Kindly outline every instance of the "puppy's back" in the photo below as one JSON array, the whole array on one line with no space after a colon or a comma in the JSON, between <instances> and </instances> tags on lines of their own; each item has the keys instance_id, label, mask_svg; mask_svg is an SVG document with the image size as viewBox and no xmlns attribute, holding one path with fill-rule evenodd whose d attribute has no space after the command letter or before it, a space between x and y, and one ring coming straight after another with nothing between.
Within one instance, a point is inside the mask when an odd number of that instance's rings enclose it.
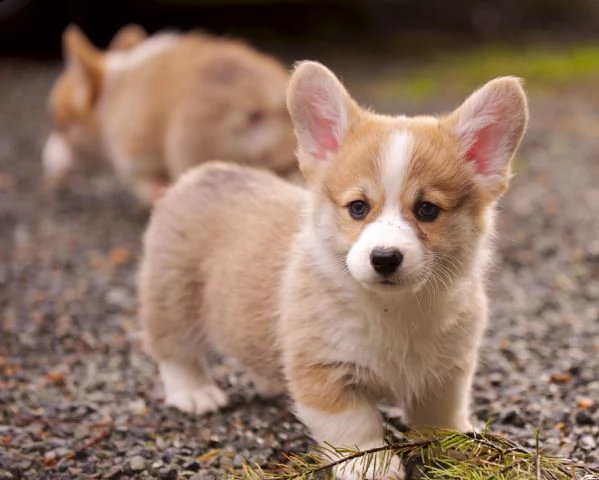
<instances>
[{"instance_id":1,"label":"puppy's back","mask_svg":"<svg viewBox=\"0 0 599 480\"><path fill-rule=\"evenodd\" d=\"M267 172L226 163L211 162L186 172L157 205L144 238L144 255L139 276L140 315L145 334L146 349L158 360L169 356L174 349L190 349L189 355L193 357L200 345L217 345L230 354L240 350L239 345L254 345L243 350L241 361L260 374L269 377L279 375L279 364L275 338L276 290L278 274L288 260L289 245L299 226L299 213L305 198L305 192Z\"/></svg>"},{"instance_id":2,"label":"puppy's back","mask_svg":"<svg viewBox=\"0 0 599 480\"><path fill-rule=\"evenodd\" d=\"M151 38L131 52L120 54L121 60L111 62L112 68L102 106L103 129L109 149L118 163L121 156L131 163L127 168L144 172L147 168L161 169L153 163L166 162L166 172L172 181L188 169L215 157L225 161L269 168L280 173L295 168L295 139L285 106L284 95L289 74L280 62L240 41L219 38L193 32L178 36L164 34Z\"/></svg>"}]
</instances>

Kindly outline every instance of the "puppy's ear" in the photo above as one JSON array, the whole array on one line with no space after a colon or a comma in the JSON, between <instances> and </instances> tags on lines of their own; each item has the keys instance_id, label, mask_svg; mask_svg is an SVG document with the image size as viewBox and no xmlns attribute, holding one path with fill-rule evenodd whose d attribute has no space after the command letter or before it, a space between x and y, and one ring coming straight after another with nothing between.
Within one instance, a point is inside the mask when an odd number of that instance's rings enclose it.
<instances>
[{"instance_id":1,"label":"puppy's ear","mask_svg":"<svg viewBox=\"0 0 599 480\"><path fill-rule=\"evenodd\" d=\"M448 117L449 127L457 139L461 153L465 161L471 163L477 177L486 184L490 191L499 194L506 188L510 175L510 163L523 137L528 121L528 111L526 95L522 87L522 80L514 77L499 77L489 82L475 92L455 111Z\"/></svg>"},{"instance_id":2,"label":"puppy's ear","mask_svg":"<svg viewBox=\"0 0 599 480\"><path fill-rule=\"evenodd\" d=\"M344 87L334 74L320 63L307 61L298 63L292 74L287 93L287 104L294 126L299 145L298 157L303 170L305 167L316 168L320 165L326 165L337 153L351 126L352 118L356 106Z\"/></svg>"},{"instance_id":3,"label":"puppy's ear","mask_svg":"<svg viewBox=\"0 0 599 480\"><path fill-rule=\"evenodd\" d=\"M105 55L92 44L81 30L76 26L72 24L65 29L63 36L63 44L64 54L67 66L67 70L73 72L77 83L77 98L82 107L88 107L93 106L98 96L105 70Z\"/></svg>"},{"instance_id":4,"label":"puppy's ear","mask_svg":"<svg viewBox=\"0 0 599 480\"><path fill-rule=\"evenodd\" d=\"M111 51L127 51L133 49L147 38L148 34L142 26L135 24L130 24L123 26L115 35L107 48Z\"/></svg>"}]
</instances>

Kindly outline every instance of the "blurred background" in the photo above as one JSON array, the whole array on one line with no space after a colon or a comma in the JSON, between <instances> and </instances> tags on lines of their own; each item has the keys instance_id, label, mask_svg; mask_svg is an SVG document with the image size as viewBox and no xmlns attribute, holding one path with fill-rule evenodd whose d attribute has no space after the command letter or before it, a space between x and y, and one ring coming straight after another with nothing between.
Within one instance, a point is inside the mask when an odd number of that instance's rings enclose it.
<instances>
[{"instance_id":1,"label":"blurred background","mask_svg":"<svg viewBox=\"0 0 599 480\"><path fill-rule=\"evenodd\" d=\"M135 215L131 200L119 183L81 183L54 197L38 195L41 172L40 152L50 128L46 105L48 92L61 70L61 32L70 21L78 24L96 45L103 48L121 25L134 21L152 32L168 27L191 28L242 38L287 63L306 58L324 61L343 79L352 94L363 104L385 113L430 113L453 109L476 87L498 75L524 76L530 99L531 122L514 167L516 177L501 204L497 267L490 276L492 315L474 385L473 415L526 446L534 448L536 431L545 450L599 467L599 163L599 0L0 0L0 446L0 478L83 478L81 473L104 474L103 478L133 478L127 464L140 454L158 467L140 478L191 478L190 468L209 473L199 479L222 478L222 471L244 455L266 467L279 462L286 451L304 452L310 442L283 402L266 405L252 399L247 380L224 365L216 375L233 399L230 409L203 420L165 410L156 392L156 367L141 352L134 336L137 328L135 278L145 220Z\"/></svg>"},{"instance_id":2,"label":"blurred background","mask_svg":"<svg viewBox=\"0 0 599 480\"><path fill-rule=\"evenodd\" d=\"M345 76L370 75L370 89L363 98L376 103L380 97L401 96L420 102L447 88L447 80L454 86L472 87L484 82L490 77L508 72L525 77L535 87L558 87L572 81L583 81L596 72L599 64L599 49L593 41L599 34L599 2L591 0L464 0L453 2L441 0L94 0L2 0L0 4L0 57L33 58L44 60L60 59L61 52L60 34L69 22L77 23L98 46L104 47L119 27L128 22L140 23L151 33L166 28L190 29L199 28L212 33L243 38L289 63L301 58L311 58L329 62L332 67L345 69Z\"/></svg>"},{"instance_id":3,"label":"blurred background","mask_svg":"<svg viewBox=\"0 0 599 480\"><path fill-rule=\"evenodd\" d=\"M398 48L398 38L418 33L428 47L441 37L474 42L500 40L516 41L515 36L532 35L558 40L591 36L599 32L599 7L594 0L466 0L451 2L439 0L114 0L3 0L0 4L0 49L6 53L57 55L60 49L59 34L68 22L76 22L100 45L105 44L116 29L124 23L134 21L152 31L169 26L184 28L200 27L216 33L242 35L260 42L272 42L276 45L341 42L373 52ZM413 53L414 45L404 45L402 50ZM425 33L433 34L427 42Z\"/></svg>"}]
</instances>

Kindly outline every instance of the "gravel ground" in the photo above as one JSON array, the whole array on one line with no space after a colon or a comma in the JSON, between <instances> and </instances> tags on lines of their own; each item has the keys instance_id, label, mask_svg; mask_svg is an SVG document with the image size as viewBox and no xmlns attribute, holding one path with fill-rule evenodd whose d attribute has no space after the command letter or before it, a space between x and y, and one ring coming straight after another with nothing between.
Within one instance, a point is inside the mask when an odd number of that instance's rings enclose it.
<instances>
[{"instance_id":1,"label":"gravel ground","mask_svg":"<svg viewBox=\"0 0 599 480\"><path fill-rule=\"evenodd\" d=\"M215 363L216 376L230 395L233 403L221 413L200 419L165 408L154 365L140 351L136 333L134 278L144 220L111 177L76 183L70 192L51 198L38 193L40 145L48 128L44 108L45 96L58 65L3 59L0 72L0 480L23 478L190 478L197 479L219 478L228 466L239 466L244 456L264 466L280 461L285 451L303 452L309 444L304 429L287 410L285 399L269 404L256 399L248 381L225 363ZM596 153L599 136L599 96L572 90L533 98L533 121L518 163L518 174L502 206L498 265L492 277L492 319L474 389L474 413L481 420L491 419L492 429L533 447L537 428L547 451L599 466L599 164ZM401 105L390 102L383 109L395 112Z\"/></svg>"}]
</instances>

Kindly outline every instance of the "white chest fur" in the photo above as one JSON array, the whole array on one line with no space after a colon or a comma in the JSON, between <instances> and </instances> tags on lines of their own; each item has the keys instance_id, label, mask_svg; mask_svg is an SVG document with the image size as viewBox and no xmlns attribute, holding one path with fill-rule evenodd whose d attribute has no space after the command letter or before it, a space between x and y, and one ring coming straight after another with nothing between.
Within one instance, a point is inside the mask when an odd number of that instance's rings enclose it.
<instances>
[{"instance_id":1,"label":"white chest fur","mask_svg":"<svg viewBox=\"0 0 599 480\"><path fill-rule=\"evenodd\" d=\"M442 381L446 374L472 352L479 340L481 328L470 324L462 293L458 290L435 295L424 290L415 294L407 292L384 295L354 289L353 293L343 294L333 302L327 302L327 311L320 311L319 328L323 330L323 340L327 343L326 362L356 365L357 376L367 376L367 383L374 382L380 390L397 401L404 403L416 397L434 383Z\"/></svg>"}]
</instances>

